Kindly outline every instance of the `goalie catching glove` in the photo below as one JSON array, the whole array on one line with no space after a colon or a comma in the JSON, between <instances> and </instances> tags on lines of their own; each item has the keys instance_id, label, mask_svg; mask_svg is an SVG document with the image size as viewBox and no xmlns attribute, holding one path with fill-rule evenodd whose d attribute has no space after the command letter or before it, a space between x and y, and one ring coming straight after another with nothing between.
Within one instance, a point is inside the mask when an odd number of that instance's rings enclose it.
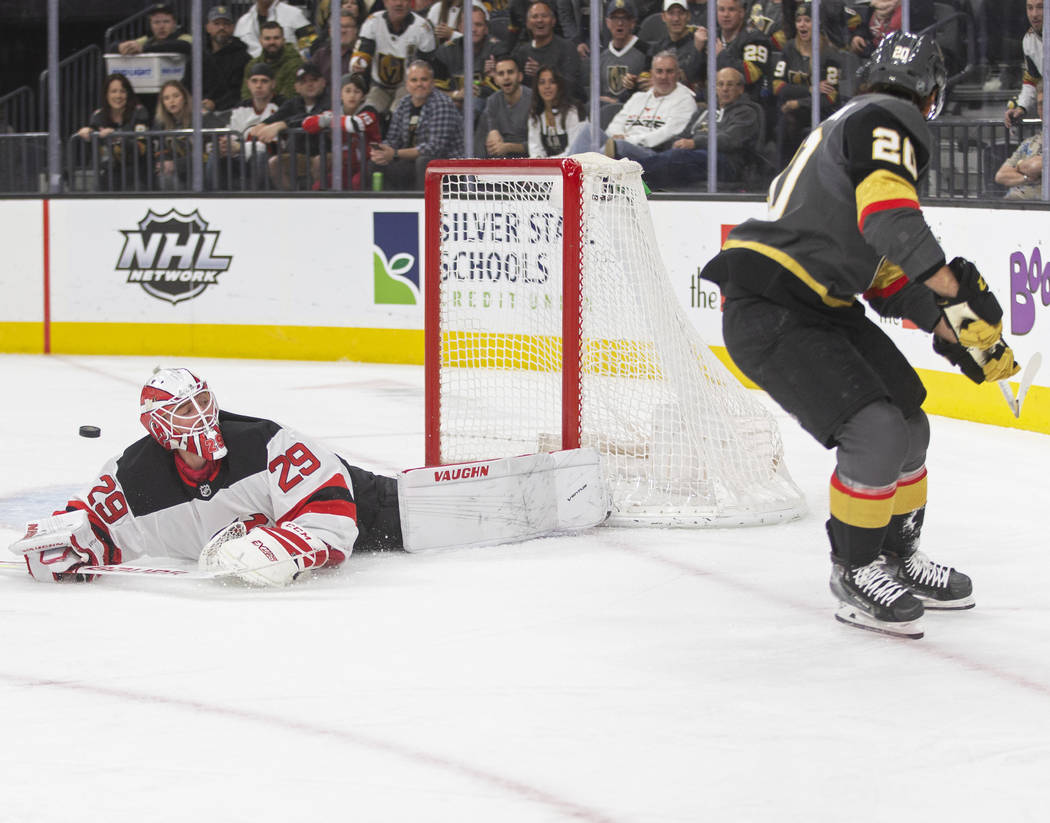
<instances>
[{"instance_id":1,"label":"goalie catching glove","mask_svg":"<svg viewBox=\"0 0 1050 823\"><path fill-rule=\"evenodd\" d=\"M226 571L248 585L262 587L278 587L288 585L306 570L323 566L328 561L329 547L325 542L293 522L288 522L276 527L258 527L248 532L243 523L237 521L216 534L203 549L198 562L199 568L204 571Z\"/></svg>"},{"instance_id":2,"label":"goalie catching glove","mask_svg":"<svg viewBox=\"0 0 1050 823\"><path fill-rule=\"evenodd\" d=\"M90 580L90 576L76 574L77 569L86 565L98 565L105 562L105 547L93 532L86 512L81 509L27 522L25 536L11 544L10 549L14 554L24 556L29 573L38 581L55 582Z\"/></svg>"},{"instance_id":3,"label":"goalie catching glove","mask_svg":"<svg viewBox=\"0 0 1050 823\"><path fill-rule=\"evenodd\" d=\"M948 265L958 281L958 291L955 297L937 296L936 300L946 321L959 339L954 343L935 337L933 345L934 351L946 358L975 383L992 382L1006 379L1016 374L1021 369L1014 361L1013 351L1002 338L1002 308L973 263L957 256Z\"/></svg>"}]
</instances>

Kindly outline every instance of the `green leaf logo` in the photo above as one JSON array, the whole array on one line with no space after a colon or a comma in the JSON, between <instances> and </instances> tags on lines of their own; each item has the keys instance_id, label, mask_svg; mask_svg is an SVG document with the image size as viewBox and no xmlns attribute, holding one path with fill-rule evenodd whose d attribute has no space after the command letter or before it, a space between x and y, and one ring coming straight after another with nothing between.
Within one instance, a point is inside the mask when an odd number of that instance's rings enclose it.
<instances>
[{"instance_id":1,"label":"green leaf logo","mask_svg":"<svg viewBox=\"0 0 1050 823\"><path fill-rule=\"evenodd\" d=\"M402 252L396 253L388 260L383 250L377 245L373 246L375 304L414 305L419 303L418 286L405 276L414 267L415 259L413 254Z\"/></svg>"}]
</instances>

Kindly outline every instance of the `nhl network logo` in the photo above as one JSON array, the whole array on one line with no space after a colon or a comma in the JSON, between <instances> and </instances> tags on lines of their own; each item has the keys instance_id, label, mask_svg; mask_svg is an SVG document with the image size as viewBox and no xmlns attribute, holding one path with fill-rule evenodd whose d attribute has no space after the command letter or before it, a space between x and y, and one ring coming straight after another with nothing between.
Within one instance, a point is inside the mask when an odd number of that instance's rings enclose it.
<instances>
[{"instance_id":1,"label":"nhl network logo","mask_svg":"<svg viewBox=\"0 0 1050 823\"><path fill-rule=\"evenodd\" d=\"M127 272L127 283L138 283L151 296L174 304L197 297L210 285L217 285L219 274L228 270L232 257L216 254L215 250L219 237L219 231L208 231L208 224L196 210L188 215L172 209L160 216L151 209L139 223L137 230L120 230L124 237L124 244L116 269Z\"/></svg>"}]
</instances>

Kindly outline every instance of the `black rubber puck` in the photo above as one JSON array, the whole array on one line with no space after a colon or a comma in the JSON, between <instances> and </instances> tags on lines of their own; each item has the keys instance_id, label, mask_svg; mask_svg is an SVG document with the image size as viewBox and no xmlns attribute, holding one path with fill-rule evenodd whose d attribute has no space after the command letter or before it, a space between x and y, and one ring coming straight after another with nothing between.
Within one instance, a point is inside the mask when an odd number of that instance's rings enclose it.
<instances>
[{"instance_id":1,"label":"black rubber puck","mask_svg":"<svg viewBox=\"0 0 1050 823\"><path fill-rule=\"evenodd\" d=\"M88 438L96 438L100 437L101 431L99 427L90 425L83 425L79 427L79 435Z\"/></svg>"}]
</instances>

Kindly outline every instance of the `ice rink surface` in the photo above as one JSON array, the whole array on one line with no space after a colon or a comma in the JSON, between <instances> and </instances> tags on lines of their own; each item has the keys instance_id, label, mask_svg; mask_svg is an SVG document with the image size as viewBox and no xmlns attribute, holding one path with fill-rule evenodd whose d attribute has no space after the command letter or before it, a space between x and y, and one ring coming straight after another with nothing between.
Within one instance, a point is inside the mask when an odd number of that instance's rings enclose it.
<instances>
[{"instance_id":1,"label":"ice rink surface","mask_svg":"<svg viewBox=\"0 0 1050 823\"><path fill-rule=\"evenodd\" d=\"M358 821L488 823L766 821L1045 821L1050 767L1049 437L934 417L925 550L975 578L976 610L927 615L924 640L892 639L842 626L834 620L823 521L832 458L778 411L790 469L811 504L808 516L791 524L745 530L602 529L516 545L409 556L402 553L355 555L344 569L277 591L251 591L207 581L106 578L87 585L44 586L19 573L0 574L0 695L0 821L23 821ZM142 435L136 413L139 389L154 365L189 365L207 379L225 409L271 418L324 439L353 463L386 474L423 463L423 372L416 366L134 358L1 356L0 379L6 387L0 453L0 542L7 546L31 515L49 513L90 480L106 458ZM98 441L77 437L80 423L102 426Z\"/></svg>"}]
</instances>

